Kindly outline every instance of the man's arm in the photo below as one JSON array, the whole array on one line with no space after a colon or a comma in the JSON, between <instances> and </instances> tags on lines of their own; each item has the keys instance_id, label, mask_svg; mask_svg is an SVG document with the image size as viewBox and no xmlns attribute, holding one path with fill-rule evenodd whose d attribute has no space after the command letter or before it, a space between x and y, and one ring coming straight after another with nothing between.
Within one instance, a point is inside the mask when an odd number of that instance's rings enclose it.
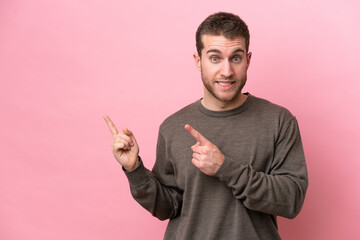
<instances>
[{"instance_id":1,"label":"man's arm","mask_svg":"<svg viewBox=\"0 0 360 240\"><path fill-rule=\"evenodd\" d=\"M301 139L296 119L292 118L280 131L279 136L274 146L275 150L271 170L269 174L257 171L250 166L241 164L240 161L224 156L215 145L210 142L188 124L185 128L198 141L192 148L194 153L192 162L196 166L205 174L216 177L231 189L235 198L242 200L245 206L252 210L274 215L292 218L298 214L302 206L308 184L307 172Z\"/></svg>"},{"instance_id":2,"label":"man's arm","mask_svg":"<svg viewBox=\"0 0 360 240\"><path fill-rule=\"evenodd\" d=\"M159 176L163 174L163 178L156 177L152 172L145 168L138 154L139 152L139 147L132 132L125 127L122 132L119 133L114 124L106 114L104 118L109 128L114 140L112 145L114 157L122 165L130 185L131 192L135 200L153 215L161 220L163 220L175 217L180 212L182 201L182 193L177 188L172 168L165 169ZM164 145L164 141L159 134L159 138L157 150L157 161L163 161L166 159Z\"/></svg>"},{"instance_id":3,"label":"man's arm","mask_svg":"<svg viewBox=\"0 0 360 240\"><path fill-rule=\"evenodd\" d=\"M169 173L162 177L167 179L167 181L161 180L155 174L144 167L142 161L140 161L140 165L133 171L129 172L125 171L125 173L129 181L131 193L134 198L137 202L154 216L161 220L164 220L176 217L181 211L182 199L183 196L181 191L175 186L177 185L172 185L171 182L175 182L174 175Z\"/></svg>"},{"instance_id":4,"label":"man's arm","mask_svg":"<svg viewBox=\"0 0 360 240\"><path fill-rule=\"evenodd\" d=\"M131 172L126 172L130 184L131 192L136 201L146 209L154 216L161 220L169 219L175 217L180 213L181 209L183 196L182 191L179 190L177 186L172 164L167 161L165 145L165 142L160 132L159 132L156 155L156 162L152 171L150 171L141 164L138 168Z\"/></svg>"}]
</instances>

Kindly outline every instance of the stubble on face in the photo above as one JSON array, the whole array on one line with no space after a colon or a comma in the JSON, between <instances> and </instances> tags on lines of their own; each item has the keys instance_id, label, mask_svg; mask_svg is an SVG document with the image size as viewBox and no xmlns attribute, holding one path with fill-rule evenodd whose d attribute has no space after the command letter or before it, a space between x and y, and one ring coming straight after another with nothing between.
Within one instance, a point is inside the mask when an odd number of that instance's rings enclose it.
<instances>
[{"instance_id":1,"label":"stubble on face","mask_svg":"<svg viewBox=\"0 0 360 240\"><path fill-rule=\"evenodd\" d=\"M218 95L217 95L212 86L209 82L209 79L206 79L206 78L203 73L202 66L201 67L201 78L204 86L211 95L219 101L222 102L226 103L226 104L237 101L240 97L241 99L242 90L244 87L247 80L246 72L243 81L241 81L239 87L234 90L233 94L227 97L222 97ZM219 81L223 79L215 79L212 81ZM223 80L233 80L231 78L227 78ZM235 80L234 80L235 82L237 81Z\"/></svg>"},{"instance_id":2,"label":"stubble on face","mask_svg":"<svg viewBox=\"0 0 360 240\"><path fill-rule=\"evenodd\" d=\"M204 35L202 39L204 43L201 56L194 54L195 63L200 71L202 80L204 87L204 97L202 100L203 105L208 108L215 111L228 110L240 106L247 98L242 96L242 91L247 79L247 69L250 63L251 53L247 53L245 45L245 39L240 37L239 38L229 39L223 36Z\"/></svg>"}]
</instances>

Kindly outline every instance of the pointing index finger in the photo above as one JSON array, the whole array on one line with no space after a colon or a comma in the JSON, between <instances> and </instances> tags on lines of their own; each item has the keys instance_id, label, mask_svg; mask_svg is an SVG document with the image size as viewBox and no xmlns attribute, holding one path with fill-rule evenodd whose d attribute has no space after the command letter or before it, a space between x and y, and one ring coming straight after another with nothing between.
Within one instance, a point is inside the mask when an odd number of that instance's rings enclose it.
<instances>
[{"instance_id":1,"label":"pointing index finger","mask_svg":"<svg viewBox=\"0 0 360 240\"><path fill-rule=\"evenodd\" d=\"M201 134L188 124L187 125L186 123L185 128L200 144L205 144L207 141L207 139L201 135Z\"/></svg>"},{"instance_id":2,"label":"pointing index finger","mask_svg":"<svg viewBox=\"0 0 360 240\"><path fill-rule=\"evenodd\" d=\"M111 119L106 115L103 115L103 117L107 124L113 137L115 138L115 137L118 133L118 131Z\"/></svg>"}]
</instances>

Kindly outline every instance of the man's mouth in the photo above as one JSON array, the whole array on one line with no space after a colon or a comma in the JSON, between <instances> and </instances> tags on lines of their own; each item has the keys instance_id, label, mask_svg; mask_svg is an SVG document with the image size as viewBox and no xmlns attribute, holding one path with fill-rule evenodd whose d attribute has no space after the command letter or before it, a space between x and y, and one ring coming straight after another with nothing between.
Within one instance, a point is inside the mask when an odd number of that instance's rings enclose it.
<instances>
[{"instance_id":1,"label":"man's mouth","mask_svg":"<svg viewBox=\"0 0 360 240\"><path fill-rule=\"evenodd\" d=\"M216 82L222 86L227 86L232 84L235 82L224 82L218 81Z\"/></svg>"},{"instance_id":2,"label":"man's mouth","mask_svg":"<svg viewBox=\"0 0 360 240\"><path fill-rule=\"evenodd\" d=\"M232 87L234 85L235 81L216 81L216 84L222 89L228 89Z\"/></svg>"}]
</instances>

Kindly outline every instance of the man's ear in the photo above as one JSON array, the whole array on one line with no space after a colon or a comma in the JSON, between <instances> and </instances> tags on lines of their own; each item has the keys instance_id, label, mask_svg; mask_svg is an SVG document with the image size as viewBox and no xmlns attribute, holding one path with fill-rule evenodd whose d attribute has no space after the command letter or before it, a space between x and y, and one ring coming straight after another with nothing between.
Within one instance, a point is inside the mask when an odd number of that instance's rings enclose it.
<instances>
[{"instance_id":1,"label":"man's ear","mask_svg":"<svg viewBox=\"0 0 360 240\"><path fill-rule=\"evenodd\" d=\"M195 62L195 66L197 67L200 72L201 70L201 60L200 56L196 53L194 53L193 56Z\"/></svg>"},{"instance_id":2,"label":"man's ear","mask_svg":"<svg viewBox=\"0 0 360 240\"><path fill-rule=\"evenodd\" d=\"M249 52L247 55L247 65L246 69L248 69L251 61L252 53L253 52Z\"/></svg>"}]
</instances>

